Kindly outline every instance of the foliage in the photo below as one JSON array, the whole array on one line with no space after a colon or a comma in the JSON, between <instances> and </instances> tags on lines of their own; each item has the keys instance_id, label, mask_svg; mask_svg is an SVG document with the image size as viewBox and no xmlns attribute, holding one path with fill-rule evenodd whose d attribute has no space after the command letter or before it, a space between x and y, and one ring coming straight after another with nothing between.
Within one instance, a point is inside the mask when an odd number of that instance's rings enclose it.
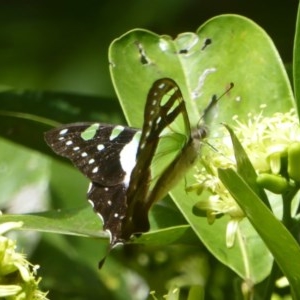
<instances>
[{"instance_id":1,"label":"foliage","mask_svg":"<svg viewBox=\"0 0 300 300\"><path fill-rule=\"evenodd\" d=\"M242 235L232 248L227 248L225 231L228 221L228 216L220 217L211 225L196 209L197 202L209 197L207 193L186 192L186 188L195 182L193 169L171 193L172 201L169 197L155 205L150 213L151 230L125 247L113 251L101 271L96 270L98 260L105 256L108 236L101 231L101 223L90 207L84 201L87 182L77 171L61 162L47 158L42 153L51 154L44 144L42 137L43 132L57 123L52 119L58 119L62 122L97 120L116 123L121 122L120 111L112 99L54 93L18 92L5 88L1 95L1 136L39 151L37 153L3 140L1 144L3 162L1 166L3 187L0 203L8 212L0 218L1 222L23 221L23 229L52 234L35 235L36 244L25 242L23 247L34 254L32 259L41 266L41 273L45 290L50 290L49 299L98 299L100 295L107 298L124 299L144 299L152 290L153 298L168 294L168 299L223 299L215 293L220 286L226 286L236 299L250 298L254 284L254 299L267 299L272 295L274 282L280 275L277 265L288 279L294 299L300 298L298 271L299 265L299 247L292 235L297 233L297 215L290 215L287 223L280 222L268 208L269 203L263 191L257 186L251 163L231 129L234 125L233 116L237 113L240 120L246 122L249 113L254 114L261 110L260 104L266 104L265 115L270 116L277 112L285 113L296 106L285 70L275 47L270 39L258 25L246 18L234 15L223 15L209 20L194 33L189 32L178 35L176 39L158 35L146 30L133 30L116 39L109 47L110 70L113 82L126 118L131 126L140 127L144 118L142 114L147 92L155 78L171 77L179 84L184 95L192 125L196 126L212 94L221 94L232 81L235 85L234 89L219 102L218 117L209 124L212 137L221 123L226 123L233 142L237 164L237 170L219 168L219 177L243 210L248 219L241 222ZM294 72L295 94L298 95L298 55L299 23L297 26L294 59ZM11 207L23 202L40 203L26 209L28 214L20 214ZM282 198L277 198L275 205L281 206ZM250 290L241 292L241 286ZM286 211L283 203L281 213Z\"/></svg>"}]
</instances>

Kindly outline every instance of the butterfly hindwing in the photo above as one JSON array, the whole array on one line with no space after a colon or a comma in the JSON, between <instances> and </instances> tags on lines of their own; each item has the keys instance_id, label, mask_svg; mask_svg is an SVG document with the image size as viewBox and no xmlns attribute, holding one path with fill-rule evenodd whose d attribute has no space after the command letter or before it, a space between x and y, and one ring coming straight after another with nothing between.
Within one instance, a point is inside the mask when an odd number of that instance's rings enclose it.
<instances>
[{"instance_id":1,"label":"butterfly hindwing","mask_svg":"<svg viewBox=\"0 0 300 300\"><path fill-rule=\"evenodd\" d=\"M126 193L127 189L124 184L118 184L114 186L110 187L104 187L94 182L93 181L90 185L88 192L88 198L92 205L95 211L103 221L103 229L110 234L110 242L112 246L118 243L122 237L122 221L126 215L127 204L126 206Z\"/></svg>"}]
</instances>

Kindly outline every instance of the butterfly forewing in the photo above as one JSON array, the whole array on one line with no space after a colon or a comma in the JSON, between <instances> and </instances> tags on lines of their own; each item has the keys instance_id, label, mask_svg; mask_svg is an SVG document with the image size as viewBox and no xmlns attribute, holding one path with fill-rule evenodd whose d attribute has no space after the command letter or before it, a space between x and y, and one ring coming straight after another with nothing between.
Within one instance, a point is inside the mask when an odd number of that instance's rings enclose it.
<instances>
[{"instance_id":1,"label":"butterfly forewing","mask_svg":"<svg viewBox=\"0 0 300 300\"><path fill-rule=\"evenodd\" d=\"M178 159L182 149L186 146L191 138L189 122L183 98L178 86L173 80L165 78L156 81L153 85L149 92L145 108L144 121L141 138L138 150L136 165L132 173L128 193L128 215L132 217L132 222L126 218L124 228L129 228L133 232L142 232L147 231L149 227L148 220L148 211L152 204L159 199L151 196L152 192L156 186L159 179L169 166ZM168 190L161 190L157 195L161 196L167 194Z\"/></svg>"},{"instance_id":2,"label":"butterfly forewing","mask_svg":"<svg viewBox=\"0 0 300 300\"><path fill-rule=\"evenodd\" d=\"M189 122L187 118L187 114L183 98L181 93L178 87L174 85L174 88L167 93L162 100L166 107L170 106L171 103L165 102L167 97L172 97L168 100L172 103L175 98L175 100L172 107L170 107L169 114L170 116L176 112L176 119L170 118L170 123L160 132L158 144L153 159L151 166L152 180L150 190L152 190L156 184L158 179L167 167L169 165L173 162L180 153L181 149L185 147L188 142L190 138L190 131ZM174 83L168 81L169 85ZM156 199L156 201L160 199Z\"/></svg>"},{"instance_id":3,"label":"butterfly forewing","mask_svg":"<svg viewBox=\"0 0 300 300\"><path fill-rule=\"evenodd\" d=\"M121 153L126 145L132 145L132 151L129 152L130 157L127 157L125 162L131 162L131 169L135 166L136 153L139 140L139 131L128 127L110 125L106 124L92 123L73 123L48 131L45 135L45 139L49 146L58 154L71 160L75 166L81 170L90 180L98 183L104 186L109 186L118 184L123 182L125 177L129 175L122 164Z\"/></svg>"},{"instance_id":4,"label":"butterfly forewing","mask_svg":"<svg viewBox=\"0 0 300 300\"><path fill-rule=\"evenodd\" d=\"M147 99L144 115L144 123L140 142L138 150L138 160L134 172L139 172L139 170L151 169L151 185L155 185L156 180L166 167L177 155L180 150L187 142L190 137L190 130L189 123L182 95L176 83L170 79L165 78L156 81L150 90ZM135 173L131 176L135 178Z\"/></svg>"}]
</instances>

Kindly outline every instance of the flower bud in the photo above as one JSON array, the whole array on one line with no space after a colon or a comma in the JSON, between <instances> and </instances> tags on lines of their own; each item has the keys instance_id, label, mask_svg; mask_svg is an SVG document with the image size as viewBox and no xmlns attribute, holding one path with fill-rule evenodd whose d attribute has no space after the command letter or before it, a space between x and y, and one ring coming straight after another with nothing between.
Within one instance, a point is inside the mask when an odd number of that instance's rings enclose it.
<instances>
[{"instance_id":1,"label":"flower bud","mask_svg":"<svg viewBox=\"0 0 300 300\"><path fill-rule=\"evenodd\" d=\"M264 174L259 174L256 181L258 185L276 194L281 194L287 190L288 186L288 182L285 178L278 175L263 173Z\"/></svg>"}]
</instances>

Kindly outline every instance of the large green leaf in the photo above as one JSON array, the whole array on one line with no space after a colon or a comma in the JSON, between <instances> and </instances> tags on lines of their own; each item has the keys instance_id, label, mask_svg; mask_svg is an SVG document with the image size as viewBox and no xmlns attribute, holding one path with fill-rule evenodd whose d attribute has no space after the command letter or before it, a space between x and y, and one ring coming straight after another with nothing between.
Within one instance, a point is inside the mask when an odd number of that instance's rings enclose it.
<instances>
[{"instance_id":1,"label":"large green leaf","mask_svg":"<svg viewBox=\"0 0 300 300\"><path fill-rule=\"evenodd\" d=\"M130 124L137 127L141 127L146 96L150 86L157 78L170 77L176 81L180 86L187 104L191 122L194 126L199 120L199 116L213 95L222 93L231 81L235 84L234 89L221 101L218 120L222 121L231 122L231 117L236 113L242 118L259 110L261 104L268 104L267 110L268 115L277 111L284 112L291 108L294 104L291 90L285 70L274 45L270 39L260 27L248 19L233 15L225 15L211 19L199 28L196 33L182 33L174 40L167 36L161 36L145 30L133 30L115 40L111 45L109 51L110 68L113 81L126 116ZM211 44L204 47L206 39L211 39Z\"/></svg>"},{"instance_id":2,"label":"large green leaf","mask_svg":"<svg viewBox=\"0 0 300 300\"><path fill-rule=\"evenodd\" d=\"M245 120L249 113L255 114L261 110L261 105L266 104L264 115L270 115L277 111L285 112L295 105L288 79L282 63L274 45L270 39L260 27L248 19L233 15L225 15L211 19L199 28L196 33L182 33L174 40L166 36L160 36L148 31L136 30L129 32L113 42L110 48L109 55L111 66L111 72L114 84L129 123L137 127L141 127L143 120L143 110L147 93L149 88L156 78L170 77L178 83L185 98L192 127L196 125L204 108L214 93L221 94L232 81L235 86L219 103L217 123L225 122L231 125L233 115L238 115L240 120ZM183 181L172 190L171 194L176 204L198 236L217 258L237 272L243 278L250 278L254 283L260 281L267 276L271 268L271 257L264 244L247 220L241 223L241 233L246 234L248 259L252 270L246 267L241 251L242 245L236 244L233 249L226 249L225 244L225 231L227 222L225 218L216 221L213 226L207 224L206 220L195 215L192 211L193 205L208 195L199 196L191 194L187 195L185 191L186 185ZM193 183L192 171L185 177L188 183Z\"/></svg>"},{"instance_id":3,"label":"large green leaf","mask_svg":"<svg viewBox=\"0 0 300 300\"><path fill-rule=\"evenodd\" d=\"M54 211L48 211L43 213L16 215L10 215L6 214L0 217L0 223L11 222L23 222L22 230L32 230L44 232L91 237L106 239L108 239L108 234L103 232L101 222L90 206L84 207ZM157 218L160 219L166 218L169 213L173 213L173 219L167 218L169 226L164 228L158 227L155 223L153 214L151 217L152 222L151 223L153 231L145 234L140 238L132 241L135 243L140 243L150 245L160 245L158 246L182 243L183 244L196 244L197 240L189 225L172 225L172 220L174 224L174 212L164 209L160 211L156 209L154 215L160 214L162 216Z\"/></svg>"}]
</instances>

